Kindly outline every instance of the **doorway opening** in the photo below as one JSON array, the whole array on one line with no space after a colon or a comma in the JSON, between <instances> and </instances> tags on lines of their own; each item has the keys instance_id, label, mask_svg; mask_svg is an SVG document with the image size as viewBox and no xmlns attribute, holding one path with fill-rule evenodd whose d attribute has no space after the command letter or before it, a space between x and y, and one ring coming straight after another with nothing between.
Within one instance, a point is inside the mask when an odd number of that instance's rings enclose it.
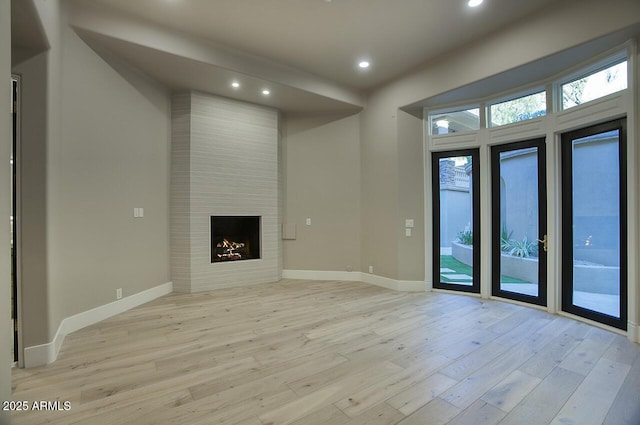
<instances>
[{"instance_id":1,"label":"doorway opening","mask_svg":"<svg viewBox=\"0 0 640 425\"><path fill-rule=\"evenodd\" d=\"M626 174L626 118L562 134L562 260L562 307L565 311L624 330L627 328L627 197Z\"/></svg>"},{"instance_id":2,"label":"doorway opening","mask_svg":"<svg viewBox=\"0 0 640 425\"><path fill-rule=\"evenodd\" d=\"M20 78L12 74L11 83L12 142L10 161L11 196L10 215L9 219L10 223L11 267L11 313L13 338L12 351L12 365L15 366L19 363L19 315L18 309L19 303L19 281L18 254L19 250L18 215L18 193L19 141L20 133L19 135L20 86Z\"/></svg>"},{"instance_id":3,"label":"doorway opening","mask_svg":"<svg viewBox=\"0 0 640 425\"><path fill-rule=\"evenodd\" d=\"M546 167L545 138L491 146L492 186L492 204L493 208L492 225L492 294L497 296L544 306L547 306L547 273L546 262L547 240Z\"/></svg>"},{"instance_id":4,"label":"doorway opening","mask_svg":"<svg viewBox=\"0 0 640 425\"><path fill-rule=\"evenodd\" d=\"M480 245L479 148L432 153L432 173L434 217L433 222L433 262L434 266L433 277L433 287L437 289L445 289L476 293L480 293Z\"/></svg>"}]
</instances>

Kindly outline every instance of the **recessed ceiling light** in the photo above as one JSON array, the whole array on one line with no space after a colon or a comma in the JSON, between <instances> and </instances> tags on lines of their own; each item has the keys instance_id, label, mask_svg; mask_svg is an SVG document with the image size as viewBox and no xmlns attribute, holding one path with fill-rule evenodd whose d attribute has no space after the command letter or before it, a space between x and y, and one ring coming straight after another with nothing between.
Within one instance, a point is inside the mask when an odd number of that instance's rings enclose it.
<instances>
[{"instance_id":1,"label":"recessed ceiling light","mask_svg":"<svg viewBox=\"0 0 640 425\"><path fill-rule=\"evenodd\" d=\"M238 88L240 87L240 83L236 81L233 81L231 84L232 87L234 88Z\"/></svg>"},{"instance_id":2,"label":"recessed ceiling light","mask_svg":"<svg viewBox=\"0 0 640 425\"><path fill-rule=\"evenodd\" d=\"M468 6L471 7L476 7L483 3L483 0L469 0L468 2Z\"/></svg>"},{"instance_id":3,"label":"recessed ceiling light","mask_svg":"<svg viewBox=\"0 0 640 425\"><path fill-rule=\"evenodd\" d=\"M270 91L268 89L264 89L263 91L262 89L262 94L265 95L265 96L270 94Z\"/></svg>"},{"instance_id":4,"label":"recessed ceiling light","mask_svg":"<svg viewBox=\"0 0 640 425\"><path fill-rule=\"evenodd\" d=\"M366 61L360 61L358 64L359 68L364 69L366 69L370 67L370 62Z\"/></svg>"}]
</instances>

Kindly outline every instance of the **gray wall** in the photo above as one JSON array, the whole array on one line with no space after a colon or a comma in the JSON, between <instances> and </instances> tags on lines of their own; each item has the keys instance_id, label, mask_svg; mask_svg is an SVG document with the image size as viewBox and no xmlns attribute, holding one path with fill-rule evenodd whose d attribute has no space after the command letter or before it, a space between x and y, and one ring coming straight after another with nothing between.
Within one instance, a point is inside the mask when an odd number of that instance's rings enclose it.
<instances>
[{"instance_id":1,"label":"gray wall","mask_svg":"<svg viewBox=\"0 0 640 425\"><path fill-rule=\"evenodd\" d=\"M18 67L25 75L24 90L30 101L24 105L23 114L26 124L45 114L44 122L39 123L45 134L34 130L25 140L22 151L36 162L27 167L46 165L24 180L22 202L32 208L42 208L44 212L24 212L27 235L23 249L24 267L34 265L38 268L29 271L23 284L24 342L27 347L51 342L63 318L115 301L117 288L123 288L124 297L169 282L168 212L170 101L166 90L104 52L99 54L91 49L67 26L64 5L56 1L36 1L36 6L50 45L46 58L36 57ZM134 207L144 207L145 218L133 219ZM26 252L26 247L36 245L38 241L45 247ZM27 95L33 91L45 92L43 96ZM46 181L46 191L40 186Z\"/></svg>"},{"instance_id":2,"label":"gray wall","mask_svg":"<svg viewBox=\"0 0 640 425\"><path fill-rule=\"evenodd\" d=\"M501 160L501 175L504 181L504 196L502 200L505 213L504 222L508 232L512 232L511 239L521 240L526 236L530 242L538 239L538 172L537 156L535 152L507 157Z\"/></svg>"},{"instance_id":3,"label":"gray wall","mask_svg":"<svg viewBox=\"0 0 640 425\"><path fill-rule=\"evenodd\" d=\"M374 274L394 279L399 277L398 250L400 237L399 230L404 225L401 221L398 200L398 190L399 152L397 127L398 104L383 91L374 93L368 100L367 108L362 112L361 131L361 155L362 207L361 230L362 234L361 247L362 270L368 271L368 266L373 266ZM409 184L415 184L407 169L404 176ZM414 217L417 223L423 221L422 217ZM422 189L415 196L423 196ZM412 143L409 137L407 143Z\"/></svg>"},{"instance_id":4,"label":"gray wall","mask_svg":"<svg viewBox=\"0 0 640 425\"><path fill-rule=\"evenodd\" d=\"M277 281L281 278L280 237L278 144L278 112L273 109L196 92L175 96L172 118L175 124L173 130L174 141L172 168L171 234L173 275L177 283L176 290L191 292ZM246 215L262 217L262 259L211 264L209 227L211 215Z\"/></svg>"},{"instance_id":5,"label":"gray wall","mask_svg":"<svg viewBox=\"0 0 640 425\"><path fill-rule=\"evenodd\" d=\"M574 219L574 260L583 260L607 266L620 266L620 240L619 235L620 223L619 219L620 211L619 207L620 201L618 146L617 139L606 139L592 141L588 143L579 143L574 146L573 156L574 168L574 203L573 207Z\"/></svg>"},{"instance_id":6,"label":"gray wall","mask_svg":"<svg viewBox=\"0 0 640 425\"><path fill-rule=\"evenodd\" d=\"M360 215L360 115L346 116L290 116L286 118L284 145L284 171L286 178L284 223L296 225L296 240L283 240L284 258L284 270L316 270L339 271L349 270L360 271ZM306 218L311 218L311 226L306 225Z\"/></svg>"},{"instance_id":7,"label":"gray wall","mask_svg":"<svg viewBox=\"0 0 640 425\"><path fill-rule=\"evenodd\" d=\"M422 117L417 117L400 110L397 113L398 130L398 180L403 183L398 185L398 196L399 218L393 225L395 232L399 236L397 257L398 265L398 280L405 280L424 281L425 236L424 221L424 158L423 125ZM405 236L405 219L414 219L414 226L411 237ZM418 192L422 196L416 196Z\"/></svg>"},{"instance_id":8,"label":"gray wall","mask_svg":"<svg viewBox=\"0 0 640 425\"><path fill-rule=\"evenodd\" d=\"M0 182L6 183L0 186L0 217L6 218L10 216L10 185L6 184L10 178L11 127L9 102L11 98L9 80L11 73L11 45L10 0L0 0L0 73L3 77L5 84L0 85L0 99L5 99L0 104ZM10 237L8 225L2 225L0 229L0 269L4 271L0 277L0 401L11 400L11 347L13 343L11 320L10 268ZM0 424L8 424L10 420L7 412L0 410Z\"/></svg>"},{"instance_id":9,"label":"gray wall","mask_svg":"<svg viewBox=\"0 0 640 425\"><path fill-rule=\"evenodd\" d=\"M47 98L47 52L30 58L14 67L13 72L21 77L21 88L20 165L20 270L22 306L21 315L28 318L40 317L40 320L26 320L22 322L23 345L28 347L48 341L48 326L42 326L48 322L49 303L47 279L47 235L46 172L47 112L45 99Z\"/></svg>"},{"instance_id":10,"label":"gray wall","mask_svg":"<svg viewBox=\"0 0 640 425\"><path fill-rule=\"evenodd\" d=\"M459 232L464 231L467 227L472 231L471 198L471 191L467 191L446 189L447 190L440 190L440 208L441 212L440 217L440 247L450 248L452 246L451 242L457 241Z\"/></svg>"}]
</instances>

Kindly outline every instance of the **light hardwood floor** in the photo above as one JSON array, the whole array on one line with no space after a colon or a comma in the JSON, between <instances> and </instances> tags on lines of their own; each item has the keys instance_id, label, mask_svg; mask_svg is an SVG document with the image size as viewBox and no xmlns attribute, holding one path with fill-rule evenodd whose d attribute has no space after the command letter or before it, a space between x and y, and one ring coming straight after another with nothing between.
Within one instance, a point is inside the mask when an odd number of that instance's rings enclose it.
<instances>
[{"instance_id":1,"label":"light hardwood floor","mask_svg":"<svg viewBox=\"0 0 640 425\"><path fill-rule=\"evenodd\" d=\"M70 411L13 412L14 424L112 424L362 425L499 424L503 425L570 424L640 425L640 347L619 335L534 309L461 295L436 293L400 293L360 283L283 280L278 283L195 294L172 294L67 336L57 362L46 367L13 371L14 400L70 401Z\"/></svg>"}]
</instances>

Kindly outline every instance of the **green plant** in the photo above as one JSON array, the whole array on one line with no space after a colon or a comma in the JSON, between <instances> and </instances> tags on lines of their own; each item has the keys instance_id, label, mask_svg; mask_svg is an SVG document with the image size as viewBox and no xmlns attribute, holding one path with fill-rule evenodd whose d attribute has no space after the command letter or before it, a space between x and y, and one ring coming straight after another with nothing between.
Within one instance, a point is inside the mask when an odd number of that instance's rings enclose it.
<instances>
[{"instance_id":1,"label":"green plant","mask_svg":"<svg viewBox=\"0 0 640 425\"><path fill-rule=\"evenodd\" d=\"M508 247L508 244L511 239L513 232L514 231L508 232L506 225L503 225L501 231L501 237L500 246L502 251L506 251Z\"/></svg>"},{"instance_id":2,"label":"green plant","mask_svg":"<svg viewBox=\"0 0 640 425\"><path fill-rule=\"evenodd\" d=\"M472 230L468 229L459 232L457 236L458 240L458 242L464 245L473 245L473 234Z\"/></svg>"},{"instance_id":3,"label":"green plant","mask_svg":"<svg viewBox=\"0 0 640 425\"><path fill-rule=\"evenodd\" d=\"M505 243L501 243L501 247L502 251L510 255L520 257L538 257L538 241L529 241L526 235L522 240L508 239Z\"/></svg>"}]
</instances>

